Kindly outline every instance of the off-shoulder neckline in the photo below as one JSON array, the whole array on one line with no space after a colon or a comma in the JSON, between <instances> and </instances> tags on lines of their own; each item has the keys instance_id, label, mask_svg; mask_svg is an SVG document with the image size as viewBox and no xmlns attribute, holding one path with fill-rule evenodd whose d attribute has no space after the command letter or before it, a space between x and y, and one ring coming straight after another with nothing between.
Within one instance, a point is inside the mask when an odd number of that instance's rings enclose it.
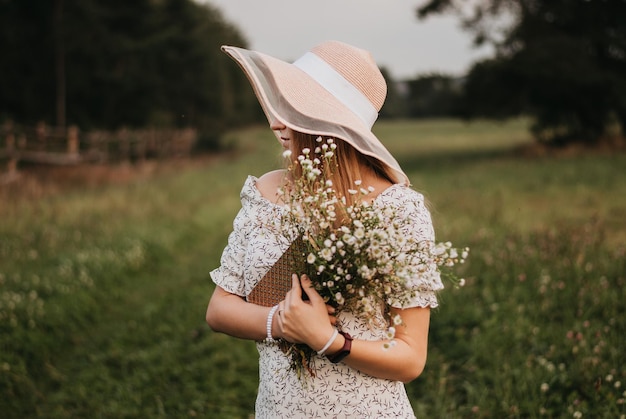
<instances>
[{"instance_id":1,"label":"off-shoulder neckline","mask_svg":"<svg viewBox=\"0 0 626 419\"><path fill-rule=\"evenodd\" d=\"M253 175L249 175L245 183L247 187L251 189L255 197L261 201L269 205L280 208L285 208L285 205L283 205L273 202L261 194L261 193L256 186L257 177ZM401 183L396 183L389 186L379 193L372 201L373 204L381 197L400 187L405 187L405 185Z\"/></svg>"}]
</instances>

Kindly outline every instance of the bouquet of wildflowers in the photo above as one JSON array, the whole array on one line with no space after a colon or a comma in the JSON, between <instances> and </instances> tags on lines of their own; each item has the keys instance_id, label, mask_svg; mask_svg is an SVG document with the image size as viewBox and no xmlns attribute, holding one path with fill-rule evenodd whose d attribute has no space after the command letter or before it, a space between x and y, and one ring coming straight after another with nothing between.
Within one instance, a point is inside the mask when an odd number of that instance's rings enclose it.
<instances>
[{"instance_id":1,"label":"bouquet of wildflowers","mask_svg":"<svg viewBox=\"0 0 626 419\"><path fill-rule=\"evenodd\" d=\"M288 211L281 221L285 233L304 242L305 272L311 279L315 288L325 301L339 311L349 310L370 322L372 326L386 328L386 338L381 345L385 350L395 345L395 326L402 324L402 319L397 315L392 318L388 309L392 301L404 302L411 299L416 291L412 284L413 280L423 275L442 274L454 279L448 269L466 260L468 249L458 251L448 243L416 242L406 231L411 228L408 220L398 214L399 209L386 207L368 202L365 198L374 190L362 188L360 181L356 181L353 189L348 190L352 197L351 203L344 197L339 197L332 184L332 171L336 164L334 153L336 146L333 140L319 137L317 141L319 145L315 150L304 149L293 164L300 164L302 174L279 191L288 207ZM300 376L304 368L314 375L311 361L314 351L306 346L282 342L282 350L292 357L292 365ZM286 151L283 156L291 159L291 151ZM433 265L439 268L433 272ZM387 324L381 325L381 320Z\"/></svg>"}]
</instances>

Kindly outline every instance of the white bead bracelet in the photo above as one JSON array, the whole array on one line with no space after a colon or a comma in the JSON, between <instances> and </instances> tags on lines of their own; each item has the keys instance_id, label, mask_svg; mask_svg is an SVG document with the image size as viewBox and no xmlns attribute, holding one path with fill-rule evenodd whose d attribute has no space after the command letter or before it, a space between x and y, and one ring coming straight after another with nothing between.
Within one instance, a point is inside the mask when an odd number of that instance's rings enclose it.
<instances>
[{"instance_id":1,"label":"white bead bracelet","mask_svg":"<svg viewBox=\"0 0 626 419\"><path fill-rule=\"evenodd\" d=\"M275 304L270 310L267 319L266 328L267 336L265 341L269 343L270 343L277 341L273 338L272 334L272 330L273 318L275 313L279 306Z\"/></svg>"}]
</instances>

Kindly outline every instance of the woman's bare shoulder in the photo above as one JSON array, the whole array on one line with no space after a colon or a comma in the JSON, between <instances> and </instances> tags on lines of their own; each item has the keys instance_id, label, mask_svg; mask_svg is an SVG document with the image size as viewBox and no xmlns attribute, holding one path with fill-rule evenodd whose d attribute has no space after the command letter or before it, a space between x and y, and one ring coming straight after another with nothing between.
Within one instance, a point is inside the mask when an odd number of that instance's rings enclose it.
<instances>
[{"instance_id":1,"label":"woman's bare shoulder","mask_svg":"<svg viewBox=\"0 0 626 419\"><path fill-rule=\"evenodd\" d=\"M273 202L276 202L278 198L278 191L279 187L283 185L287 171L285 170L276 170L266 173L258 178L256 182L256 187L263 197Z\"/></svg>"}]
</instances>

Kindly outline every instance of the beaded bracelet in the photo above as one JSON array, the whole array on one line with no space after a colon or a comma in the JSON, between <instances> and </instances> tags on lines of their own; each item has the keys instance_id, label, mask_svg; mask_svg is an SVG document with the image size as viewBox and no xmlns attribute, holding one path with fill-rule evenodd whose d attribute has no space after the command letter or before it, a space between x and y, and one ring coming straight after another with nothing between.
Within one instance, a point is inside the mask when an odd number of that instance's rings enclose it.
<instances>
[{"instance_id":1,"label":"beaded bracelet","mask_svg":"<svg viewBox=\"0 0 626 419\"><path fill-rule=\"evenodd\" d=\"M269 343L277 341L273 338L272 334L272 330L273 318L275 313L279 306L275 304L270 310L267 319L266 327L267 337L265 341Z\"/></svg>"},{"instance_id":2,"label":"beaded bracelet","mask_svg":"<svg viewBox=\"0 0 626 419\"><path fill-rule=\"evenodd\" d=\"M317 352L318 355L322 356L327 351L334 341L339 333L337 329L335 327L333 334L324 346L323 348L318 351Z\"/></svg>"}]
</instances>

